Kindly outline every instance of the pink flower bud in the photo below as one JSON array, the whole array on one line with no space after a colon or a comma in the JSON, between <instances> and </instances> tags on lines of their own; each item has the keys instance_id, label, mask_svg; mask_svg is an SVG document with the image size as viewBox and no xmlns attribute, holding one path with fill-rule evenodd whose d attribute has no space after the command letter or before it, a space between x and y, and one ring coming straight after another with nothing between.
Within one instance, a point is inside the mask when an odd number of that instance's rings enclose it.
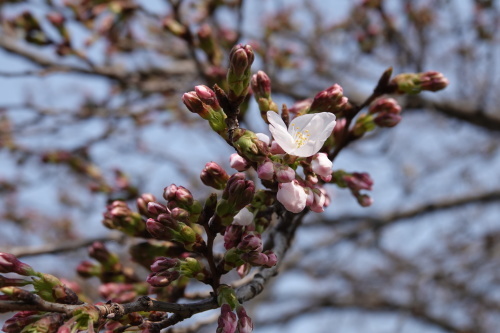
<instances>
[{"instance_id":1,"label":"pink flower bud","mask_svg":"<svg viewBox=\"0 0 500 333\"><path fill-rule=\"evenodd\" d=\"M390 113L397 114L401 113L401 108L396 100L392 98L383 97L378 99L372 103L371 104L369 108L369 113L374 114L381 112L386 112Z\"/></svg>"},{"instance_id":2,"label":"pink flower bud","mask_svg":"<svg viewBox=\"0 0 500 333\"><path fill-rule=\"evenodd\" d=\"M337 113L342 110L346 106L347 102L347 98L343 96L343 90L341 86L337 84L335 84L330 87L318 93L315 97L311 105L309 112L313 113L318 112L328 112Z\"/></svg>"},{"instance_id":3,"label":"pink flower bud","mask_svg":"<svg viewBox=\"0 0 500 333\"><path fill-rule=\"evenodd\" d=\"M169 213L169 212L168 208L164 205L157 202L149 202L147 206L148 212L154 216L165 213Z\"/></svg>"},{"instance_id":4,"label":"pink flower bud","mask_svg":"<svg viewBox=\"0 0 500 333\"><path fill-rule=\"evenodd\" d=\"M237 171L241 172L246 170L250 167L246 160L243 157L236 153L232 153L230 157L230 167L237 170Z\"/></svg>"},{"instance_id":5,"label":"pink flower bud","mask_svg":"<svg viewBox=\"0 0 500 333\"><path fill-rule=\"evenodd\" d=\"M295 172L291 167L277 163L274 164L274 165L276 177L276 180L281 183L286 183L290 182L295 179Z\"/></svg>"},{"instance_id":6,"label":"pink flower bud","mask_svg":"<svg viewBox=\"0 0 500 333\"><path fill-rule=\"evenodd\" d=\"M250 84L253 92L256 99L260 98L264 98L268 99L270 97L271 91L271 84L270 79L266 73L262 71L258 71L257 73L252 76Z\"/></svg>"},{"instance_id":7,"label":"pink flower bud","mask_svg":"<svg viewBox=\"0 0 500 333\"><path fill-rule=\"evenodd\" d=\"M199 86L195 86L195 91L198 98L204 103L213 107L215 104L218 108L219 105L214 91L207 86L203 85L197 85Z\"/></svg>"},{"instance_id":8,"label":"pink flower bud","mask_svg":"<svg viewBox=\"0 0 500 333\"><path fill-rule=\"evenodd\" d=\"M274 176L274 167L273 162L269 161L266 161L266 162L260 165L257 170L258 176L260 179L267 180L273 180Z\"/></svg>"},{"instance_id":9,"label":"pink flower bud","mask_svg":"<svg viewBox=\"0 0 500 333\"><path fill-rule=\"evenodd\" d=\"M315 154L311 163L312 170L318 175L326 182L329 182L332 178L332 168L333 164L332 162L328 157L326 153L317 153L316 156Z\"/></svg>"},{"instance_id":10,"label":"pink flower bud","mask_svg":"<svg viewBox=\"0 0 500 333\"><path fill-rule=\"evenodd\" d=\"M369 196L365 194L358 194L357 196L357 200L359 204L363 207L368 207L372 205L373 203L373 199Z\"/></svg>"},{"instance_id":11,"label":"pink flower bud","mask_svg":"<svg viewBox=\"0 0 500 333\"><path fill-rule=\"evenodd\" d=\"M235 333L237 328L237 321L236 314L233 313L229 304L223 304L221 308L221 314L219 317L218 322L218 326L216 332L219 333Z\"/></svg>"},{"instance_id":12,"label":"pink flower bud","mask_svg":"<svg viewBox=\"0 0 500 333\"><path fill-rule=\"evenodd\" d=\"M304 209L306 205L307 195L303 188L296 179L291 182L287 183L280 183L278 187L277 200L289 211L293 213L299 213Z\"/></svg>"},{"instance_id":13,"label":"pink flower bud","mask_svg":"<svg viewBox=\"0 0 500 333\"><path fill-rule=\"evenodd\" d=\"M251 333L253 330L253 324L251 319L247 314L243 306L239 306L236 310L238 317L238 332L241 333Z\"/></svg>"},{"instance_id":14,"label":"pink flower bud","mask_svg":"<svg viewBox=\"0 0 500 333\"><path fill-rule=\"evenodd\" d=\"M24 276L35 275L35 272L32 267L20 261L13 255L8 253L0 252L0 273L16 273Z\"/></svg>"},{"instance_id":15,"label":"pink flower bud","mask_svg":"<svg viewBox=\"0 0 500 333\"><path fill-rule=\"evenodd\" d=\"M319 213L323 212L325 207L326 199L325 191L324 190L319 188L315 188L310 192L313 192L314 199L312 204L308 207L313 211Z\"/></svg>"},{"instance_id":16,"label":"pink flower bud","mask_svg":"<svg viewBox=\"0 0 500 333\"><path fill-rule=\"evenodd\" d=\"M261 252L263 248L262 247L262 241L260 237L260 235L256 235L251 233L244 234L240 242L237 246L237 249L246 252L254 251Z\"/></svg>"},{"instance_id":17,"label":"pink flower bud","mask_svg":"<svg viewBox=\"0 0 500 333\"><path fill-rule=\"evenodd\" d=\"M401 121L402 117L398 114L387 112L381 112L375 117L374 122L374 123L380 127L393 127L395 126Z\"/></svg>"},{"instance_id":18,"label":"pink flower bud","mask_svg":"<svg viewBox=\"0 0 500 333\"><path fill-rule=\"evenodd\" d=\"M308 112L313 101L311 98L299 101L294 104L288 109L289 113L298 116L308 113Z\"/></svg>"},{"instance_id":19,"label":"pink flower bud","mask_svg":"<svg viewBox=\"0 0 500 333\"><path fill-rule=\"evenodd\" d=\"M427 71L429 72L419 73L420 77L422 90L433 91L433 92L441 90L447 87L449 83L449 82L444 76L442 73L434 71Z\"/></svg>"},{"instance_id":20,"label":"pink flower bud","mask_svg":"<svg viewBox=\"0 0 500 333\"><path fill-rule=\"evenodd\" d=\"M140 195L140 197L136 200L136 203L139 213L146 216L149 216L148 208L148 203L156 201L156 199L154 195L147 193Z\"/></svg>"},{"instance_id":21,"label":"pink flower bud","mask_svg":"<svg viewBox=\"0 0 500 333\"><path fill-rule=\"evenodd\" d=\"M243 231L243 227L239 225L229 225L226 229L226 230L224 234L224 246L226 250L236 247L236 245L240 242Z\"/></svg>"},{"instance_id":22,"label":"pink flower bud","mask_svg":"<svg viewBox=\"0 0 500 333\"><path fill-rule=\"evenodd\" d=\"M345 175L343 178L347 185L352 191L356 191L357 192L361 190L372 190L373 182L373 181L368 173L361 173L355 172L350 175Z\"/></svg>"},{"instance_id":23,"label":"pink flower bud","mask_svg":"<svg viewBox=\"0 0 500 333\"><path fill-rule=\"evenodd\" d=\"M205 166L200 175L200 178L205 185L221 190L224 188L229 178L229 176L226 172L221 166L214 162L208 162Z\"/></svg>"}]
</instances>

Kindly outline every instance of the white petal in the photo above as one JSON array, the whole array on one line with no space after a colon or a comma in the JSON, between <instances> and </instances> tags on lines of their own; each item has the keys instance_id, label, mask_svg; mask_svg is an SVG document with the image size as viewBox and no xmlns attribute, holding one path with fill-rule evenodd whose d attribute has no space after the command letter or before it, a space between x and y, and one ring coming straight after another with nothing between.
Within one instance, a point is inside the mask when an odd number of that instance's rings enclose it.
<instances>
[{"instance_id":1,"label":"white petal","mask_svg":"<svg viewBox=\"0 0 500 333\"><path fill-rule=\"evenodd\" d=\"M326 112L322 112L324 113L309 114L297 117L292 121L289 129L289 133L293 133L298 130L305 135L309 135L309 141L301 147L296 149L293 154L300 157L306 157L311 156L318 152L331 134L336 123L334 114Z\"/></svg>"},{"instance_id":2,"label":"white petal","mask_svg":"<svg viewBox=\"0 0 500 333\"><path fill-rule=\"evenodd\" d=\"M239 211L234 217L233 219L233 223L238 225L245 226L250 225L253 221L253 213L252 213L245 207Z\"/></svg>"},{"instance_id":3,"label":"white petal","mask_svg":"<svg viewBox=\"0 0 500 333\"><path fill-rule=\"evenodd\" d=\"M290 153L295 149L295 145L294 141L292 137L288 132L285 124L281 118L276 112L272 111L268 111L267 114L268 121L270 122L269 129L277 143L282 147L285 152Z\"/></svg>"},{"instance_id":4,"label":"white petal","mask_svg":"<svg viewBox=\"0 0 500 333\"><path fill-rule=\"evenodd\" d=\"M267 146L268 144L269 146L270 140L269 136L263 133L256 133L257 138L261 141L263 141Z\"/></svg>"}]
</instances>

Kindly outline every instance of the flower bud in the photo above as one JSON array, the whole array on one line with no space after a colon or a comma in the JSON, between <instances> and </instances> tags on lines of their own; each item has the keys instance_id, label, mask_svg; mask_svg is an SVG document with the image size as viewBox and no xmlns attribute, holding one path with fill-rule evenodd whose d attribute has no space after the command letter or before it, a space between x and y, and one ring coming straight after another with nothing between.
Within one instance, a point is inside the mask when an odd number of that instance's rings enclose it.
<instances>
[{"instance_id":1,"label":"flower bud","mask_svg":"<svg viewBox=\"0 0 500 333\"><path fill-rule=\"evenodd\" d=\"M230 167L240 172L247 170L250 166L245 158L244 158L240 155L236 153L234 153L230 155Z\"/></svg>"},{"instance_id":2,"label":"flower bud","mask_svg":"<svg viewBox=\"0 0 500 333\"><path fill-rule=\"evenodd\" d=\"M184 208L188 207L192 205L194 201L192 194L189 190L182 186L177 187L174 183L164 189L163 197L168 201L175 201L180 207Z\"/></svg>"},{"instance_id":3,"label":"flower bud","mask_svg":"<svg viewBox=\"0 0 500 333\"><path fill-rule=\"evenodd\" d=\"M241 240L237 246L237 249L242 251L247 252L253 251L262 252L263 248L262 241L259 235L257 235L250 233L246 233L241 239Z\"/></svg>"},{"instance_id":4,"label":"flower bud","mask_svg":"<svg viewBox=\"0 0 500 333\"><path fill-rule=\"evenodd\" d=\"M233 313L230 306L227 304L223 304L221 308L221 314L218 319L218 326L216 330L217 333L235 333L237 328L237 321L236 314Z\"/></svg>"},{"instance_id":5,"label":"flower bud","mask_svg":"<svg viewBox=\"0 0 500 333\"><path fill-rule=\"evenodd\" d=\"M161 257L157 257L159 258L156 258L154 263L152 264L150 268L152 272L158 272L176 267L179 263L179 259L175 258Z\"/></svg>"},{"instance_id":6,"label":"flower bud","mask_svg":"<svg viewBox=\"0 0 500 333\"><path fill-rule=\"evenodd\" d=\"M374 114L379 113L383 113L387 112L388 113L397 114L401 113L401 108L396 100L392 98L388 98L384 97L378 99L372 103L371 104L369 108L369 113Z\"/></svg>"},{"instance_id":7,"label":"flower bud","mask_svg":"<svg viewBox=\"0 0 500 333\"><path fill-rule=\"evenodd\" d=\"M381 112L375 117L374 122L377 126L382 127L393 127L395 126L401 121L402 117L398 114L391 113L387 112Z\"/></svg>"},{"instance_id":8,"label":"flower bud","mask_svg":"<svg viewBox=\"0 0 500 333\"><path fill-rule=\"evenodd\" d=\"M147 193L145 193L140 196L136 201L137 208L140 214L145 216L152 217L149 212L148 209L148 203L151 202L155 202L156 200L155 196L151 194Z\"/></svg>"},{"instance_id":9,"label":"flower bud","mask_svg":"<svg viewBox=\"0 0 500 333\"><path fill-rule=\"evenodd\" d=\"M355 172L350 175L347 175L343 176L343 179L347 185L350 189L357 192L361 190L372 190L373 181L368 173L361 173Z\"/></svg>"},{"instance_id":10,"label":"flower bud","mask_svg":"<svg viewBox=\"0 0 500 333\"><path fill-rule=\"evenodd\" d=\"M145 226L140 215L138 213L132 212L126 203L122 201L116 200L106 207L107 211L103 215L104 218L102 222L107 228L114 229L121 231L131 236L144 236Z\"/></svg>"},{"instance_id":11,"label":"flower bud","mask_svg":"<svg viewBox=\"0 0 500 333\"><path fill-rule=\"evenodd\" d=\"M229 55L229 68L227 74L227 80L229 87L229 92L228 96L230 100L235 101L243 97L247 94L251 77L250 69L254 59L253 51L250 45L243 45L239 44L234 46Z\"/></svg>"},{"instance_id":12,"label":"flower bud","mask_svg":"<svg viewBox=\"0 0 500 333\"><path fill-rule=\"evenodd\" d=\"M146 280L147 283L154 287L163 287L167 286L171 283L176 280L180 277L180 273L177 271L170 271L167 270L159 272L154 272L148 275L147 279Z\"/></svg>"},{"instance_id":13,"label":"flower bud","mask_svg":"<svg viewBox=\"0 0 500 333\"><path fill-rule=\"evenodd\" d=\"M18 260L14 255L4 252L0 252L0 273L15 273L20 275L27 276L36 275L37 273L32 267Z\"/></svg>"},{"instance_id":14,"label":"flower bud","mask_svg":"<svg viewBox=\"0 0 500 333\"><path fill-rule=\"evenodd\" d=\"M328 157L326 153L317 153L317 154L313 156L313 158L311 162L311 167L313 171L313 172L320 176L323 181L328 182L332 179L332 168L333 164L332 162Z\"/></svg>"},{"instance_id":15,"label":"flower bud","mask_svg":"<svg viewBox=\"0 0 500 333\"><path fill-rule=\"evenodd\" d=\"M267 180L273 180L274 176L274 165L272 161L266 161L266 162L260 165L259 166L257 170L258 176L260 179Z\"/></svg>"},{"instance_id":16,"label":"flower bud","mask_svg":"<svg viewBox=\"0 0 500 333\"><path fill-rule=\"evenodd\" d=\"M287 165L285 165L278 163L274 163L274 167L276 178L277 181L281 183L286 183L290 182L295 179L295 172L292 168Z\"/></svg>"},{"instance_id":17,"label":"flower bud","mask_svg":"<svg viewBox=\"0 0 500 333\"><path fill-rule=\"evenodd\" d=\"M373 116L369 114L361 114L356 120L356 121L355 125L353 129L353 133L356 137L360 137L364 135L366 133L371 131L375 129L376 127L373 120Z\"/></svg>"},{"instance_id":18,"label":"flower bud","mask_svg":"<svg viewBox=\"0 0 500 333\"><path fill-rule=\"evenodd\" d=\"M89 278L93 276L99 276L101 273L101 266L98 264L93 263L89 261L82 261L77 267L76 269L78 274L79 275L84 278Z\"/></svg>"},{"instance_id":19,"label":"flower bud","mask_svg":"<svg viewBox=\"0 0 500 333\"><path fill-rule=\"evenodd\" d=\"M212 187L219 190L223 190L229 178L229 176L226 172L221 166L214 162L210 162L205 165L205 167L201 173L200 177L203 183L207 186Z\"/></svg>"},{"instance_id":20,"label":"flower bud","mask_svg":"<svg viewBox=\"0 0 500 333\"><path fill-rule=\"evenodd\" d=\"M372 205L373 203L373 199L369 196L365 194L358 194L356 198L359 204L363 207L368 207Z\"/></svg>"},{"instance_id":21,"label":"flower bud","mask_svg":"<svg viewBox=\"0 0 500 333\"><path fill-rule=\"evenodd\" d=\"M59 327L63 324L65 317L62 313L51 313L43 316L35 322L28 325L28 326L24 327L23 332L38 332L53 333L57 332Z\"/></svg>"},{"instance_id":22,"label":"flower bud","mask_svg":"<svg viewBox=\"0 0 500 333\"><path fill-rule=\"evenodd\" d=\"M245 175L241 173L236 173L229 179L222 195L223 199L228 200L231 205L238 211L245 207L246 205L250 204L253 198L255 191L255 186L253 182L249 180L245 180Z\"/></svg>"},{"instance_id":23,"label":"flower bud","mask_svg":"<svg viewBox=\"0 0 500 333\"><path fill-rule=\"evenodd\" d=\"M24 327L28 326L30 324L35 322L43 316L37 313L40 313L36 311L21 311L16 313L13 317L7 319L2 327L2 332L9 333L18 333L22 331Z\"/></svg>"},{"instance_id":24,"label":"flower bud","mask_svg":"<svg viewBox=\"0 0 500 333\"><path fill-rule=\"evenodd\" d=\"M200 99L197 95L195 91L191 91L183 94L182 99L183 102L188 109L193 113L195 113L199 115L204 119L208 119L210 110L209 109Z\"/></svg>"},{"instance_id":25,"label":"flower bud","mask_svg":"<svg viewBox=\"0 0 500 333\"><path fill-rule=\"evenodd\" d=\"M266 144L258 138L254 132L247 130L239 128L234 130L233 135L233 145L236 149L240 155L253 162L260 162L266 159L269 154L269 150Z\"/></svg>"},{"instance_id":26,"label":"flower bud","mask_svg":"<svg viewBox=\"0 0 500 333\"><path fill-rule=\"evenodd\" d=\"M305 208L306 204L307 195L303 187L299 184L297 180L293 180L292 182L286 183L281 183L278 185L277 200L289 211L293 213L299 213Z\"/></svg>"},{"instance_id":27,"label":"flower bud","mask_svg":"<svg viewBox=\"0 0 500 333\"><path fill-rule=\"evenodd\" d=\"M224 235L224 246L226 250L228 250L235 247L240 242L243 231L243 227L239 225L236 225L232 224L228 226L227 225Z\"/></svg>"},{"instance_id":28,"label":"flower bud","mask_svg":"<svg viewBox=\"0 0 500 333\"><path fill-rule=\"evenodd\" d=\"M252 90L256 99L260 98L264 98L268 99L270 97L271 91L271 82L268 76L265 72L261 71L258 71L257 74L254 74L251 79L251 83Z\"/></svg>"},{"instance_id":29,"label":"flower bud","mask_svg":"<svg viewBox=\"0 0 500 333\"><path fill-rule=\"evenodd\" d=\"M338 112L342 111L347 104L347 98L343 96L343 90L341 86L337 84L335 84L330 87L318 93L314 98L312 103L310 107L309 113L324 112L338 113Z\"/></svg>"},{"instance_id":30,"label":"flower bud","mask_svg":"<svg viewBox=\"0 0 500 333\"><path fill-rule=\"evenodd\" d=\"M251 265L256 266L272 267L277 264L277 259L274 253L270 251L265 251L267 252L263 253L256 251L250 251L252 252L245 253L241 255L241 259L242 259L246 262L250 263Z\"/></svg>"},{"instance_id":31,"label":"flower bud","mask_svg":"<svg viewBox=\"0 0 500 333\"><path fill-rule=\"evenodd\" d=\"M288 110L289 113L294 115L296 117L308 113L312 104L313 100L314 99L309 98L309 99L302 100L294 103Z\"/></svg>"},{"instance_id":32,"label":"flower bud","mask_svg":"<svg viewBox=\"0 0 500 333\"><path fill-rule=\"evenodd\" d=\"M238 332L241 333L251 333L253 330L253 323L251 319L247 314L243 306L240 306L236 308L236 312L238 317Z\"/></svg>"},{"instance_id":33,"label":"flower bud","mask_svg":"<svg viewBox=\"0 0 500 333\"><path fill-rule=\"evenodd\" d=\"M442 73L434 71L427 71L429 72L420 73L420 77L422 90L431 91L433 92L441 90L447 87L449 83L449 82L444 76Z\"/></svg>"},{"instance_id":34,"label":"flower bud","mask_svg":"<svg viewBox=\"0 0 500 333\"><path fill-rule=\"evenodd\" d=\"M156 217L157 216L161 214L168 213L170 213L169 212L168 208L164 205L160 203L152 201L153 202L149 202L147 206L147 209L149 213Z\"/></svg>"},{"instance_id":35,"label":"flower bud","mask_svg":"<svg viewBox=\"0 0 500 333\"><path fill-rule=\"evenodd\" d=\"M406 73L400 74L396 76L391 80L391 84L397 87L397 92L401 93L414 94L420 93L422 90L435 91L441 90L445 88L448 84L448 80L444 77L442 73L431 71L422 73Z\"/></svg>"}]
</instances>

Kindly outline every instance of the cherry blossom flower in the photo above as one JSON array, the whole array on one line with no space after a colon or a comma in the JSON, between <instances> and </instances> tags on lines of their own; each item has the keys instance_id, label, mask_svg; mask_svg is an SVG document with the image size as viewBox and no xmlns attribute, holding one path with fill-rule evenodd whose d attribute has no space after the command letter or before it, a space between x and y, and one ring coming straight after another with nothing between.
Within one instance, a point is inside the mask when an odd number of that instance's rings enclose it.
<instances>
[{"instance_id":1,"label":"cherry blossom flower","mask_svg":"<svg viewBox=\"0 0 500 333\"><path fill-rule=\"evenodd\" d=\"M270 123L269 129L276 141L286 153L301 157L308 157L317 153L321 148L326 140L331 134L336 123L334 114L326 112L302 115L293 119L288 129L280 116L275 111L267 111L267 117Z\"/></svg>"}]
</instances>

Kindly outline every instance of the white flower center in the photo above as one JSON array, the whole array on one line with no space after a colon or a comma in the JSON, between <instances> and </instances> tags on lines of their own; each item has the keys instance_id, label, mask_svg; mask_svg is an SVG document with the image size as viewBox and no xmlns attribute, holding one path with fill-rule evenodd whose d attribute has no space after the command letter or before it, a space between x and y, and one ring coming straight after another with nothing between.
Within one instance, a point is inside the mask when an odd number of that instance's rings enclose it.
<instances>
[{"instance_id":1,"label":"white flower center","mask_svg":"<svg viewBox=\"0 0 500 333\"><path fill-rule=\"evenodd\" d=\"M291 134L294 139L296 147L299 148L306 144L310 139L310 137L309 130L305 130L304 133L300 131L300 127L296 126L293 122L290 126L292 128L292 132Z\"/></svg>"}]
</instances>

